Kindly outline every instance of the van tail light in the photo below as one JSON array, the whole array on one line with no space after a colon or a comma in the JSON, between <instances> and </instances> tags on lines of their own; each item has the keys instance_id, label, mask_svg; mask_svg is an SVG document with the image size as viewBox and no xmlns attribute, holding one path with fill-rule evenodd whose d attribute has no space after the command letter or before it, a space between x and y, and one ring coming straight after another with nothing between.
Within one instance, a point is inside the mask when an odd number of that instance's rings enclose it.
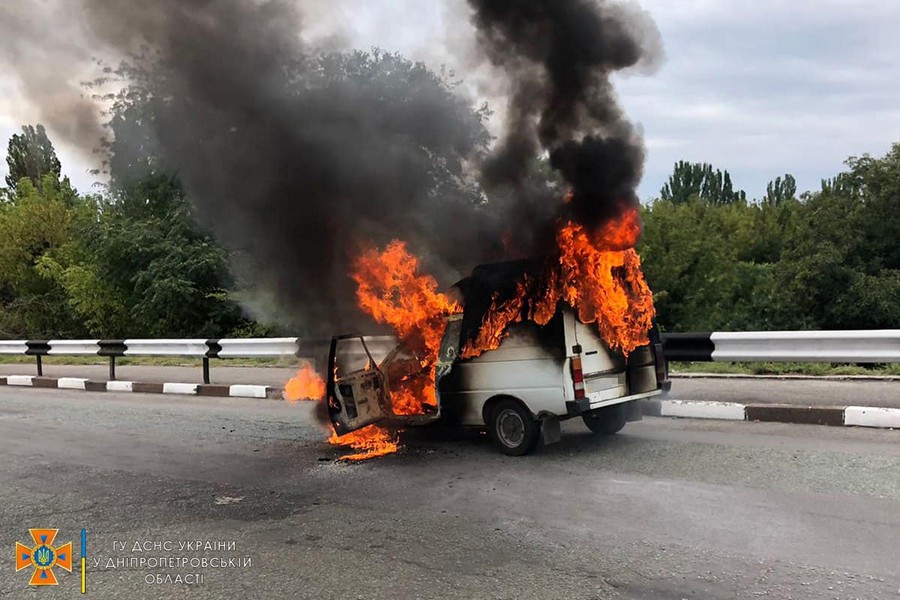
<instances>
[{"instance_id":1,"label":"van tail light","mask_svg":"<svg viewBox=\"0 0 900 600\"><path fill-rule=\"evenodd\" d=\"M579 356L573 356L571 359L571 368L574 387L574 393L575 399L582 399L586 397L585 392L584 380L581 357Z\"/></svg>"}]
</instances>

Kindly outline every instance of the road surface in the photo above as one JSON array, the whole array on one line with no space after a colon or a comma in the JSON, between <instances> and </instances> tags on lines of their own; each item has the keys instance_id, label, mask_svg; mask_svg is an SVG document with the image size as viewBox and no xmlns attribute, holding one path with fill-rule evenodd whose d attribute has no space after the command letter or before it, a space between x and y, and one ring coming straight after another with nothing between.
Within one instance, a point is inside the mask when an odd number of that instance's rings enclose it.
<instances>
[{"instance_id":1,"label":"road surface","mask_svg":"<svg viewBox=\"0 0 900 600\"><path fill-rule=\"evenodd\" d=\"M60 528L59 541L77 540L81 528L88 529L88 594L96 598L361 598L656 599L707 598L896 598L900 585L900 431L648 418L611 438L594 439L579 422L565 423L563 441L528 457L512 458L496 454L483 435L420 429L406 436L400 453L356 465L335 461L342 451L326 444L310 405L257 400L0 388L0 546L10 553L0 564L0 598L38 598L47 590L27 589L28 572L15 573L11 556L15 541L27 541L29 527ZM178 569L137 565L141 557L171 560L236 559L239 566ZM67 596L76 594L79 576L55 569ZM203 584L155 583L192 573L203 574ZM196 542L215 544L211 553L196 549Z\"/></svg>"}]
</instances>

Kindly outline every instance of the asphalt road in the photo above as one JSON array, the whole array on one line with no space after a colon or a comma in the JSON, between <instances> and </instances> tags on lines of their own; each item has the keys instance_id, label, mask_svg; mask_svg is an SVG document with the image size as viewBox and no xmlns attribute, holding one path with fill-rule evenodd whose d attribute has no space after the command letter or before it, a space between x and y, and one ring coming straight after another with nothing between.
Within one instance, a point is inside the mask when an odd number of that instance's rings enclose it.
<instances>
[{"instance_id":1,"label":"asphalt road","mask_svg":"<svg viewBox=\"0 0 900 600\"><path fill-rule=\"evenodd\" d=\"M700 379L674 378L670 397L685 400L708 400L747 403L786 403L817 406L841 406L850 405L900 408L900 381L839 381L796 379L719 379ZM264 367L217 367L213 360L212 383L229 384L257 384L279 387L296 372L291 369ZM157 382L202 382L202 370L198 368L178 367L127 366L117 368L117 377L121 380ZM82 377L105 380L108 374L106 365L44 365L44 375L54 377ZM34 374L34 365L0 365L0 376Z\"/></svg>"},{"instance_id":2,"label":"asphalt road","mask_svg":"<svg viewBox=\"0 0 900 600\"><path fill-rule=\"evenodd\" d=\"M290 405L274 401L0 388L0 546L9 553L0 563L0 598L77 597L78 575L57 571L59 590L28 589L26 572L13 572L13 543L27 540L30 527L60 528L59 541L77 540L81 527L88 529L88 595L97 598L361 598L365 599L430 598L618 598L651 599L712 598L897 598L900 587L900 431L646 418L611 438L593 439L578 422L565 424L563 442L521 459L498 455L482 435L420 429L406 435L401 453L360 464L337 463L341 450L327 445L309 404ZM150 559L250 558L250 566L192 568L116 566L116 559ZM234 550L178 550L178 544L199 541L234 543ZM155 583L157 577L203 573L202 585ZM135 544L171 543L174 550L133 551Z\"/></svg>"}]
</instances>

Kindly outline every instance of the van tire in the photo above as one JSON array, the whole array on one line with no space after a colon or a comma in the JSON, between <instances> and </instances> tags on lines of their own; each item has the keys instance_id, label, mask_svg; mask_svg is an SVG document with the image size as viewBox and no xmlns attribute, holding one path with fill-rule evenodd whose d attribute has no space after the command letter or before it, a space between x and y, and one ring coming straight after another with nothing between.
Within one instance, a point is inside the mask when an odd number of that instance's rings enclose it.
<instances>
[{"instance_id":1,"label":"van tire","mask_svg":"<svg viewBox=\"0 0 900 600\"><path fill-rule=\"evenodd\" d=\"M583 414L582 418L585 424L594 434L603 435L611 435L616 433L623 429L627 421L628 408L626 403L622 403L593 410Z\"/></svg>"},{"instance_id":2,"label":"van tire","mask_svg":"<svg viewBox=\"0 0 900 600\"><path fill-rule=\"evenodd\" d=\"M520 402L508 398L496 402L490 409L488 423L488 432L495 445L505 454L512 456L520 456L530 453L536 446L540 438L540 424Z\"/></svg>"}]
</instances>

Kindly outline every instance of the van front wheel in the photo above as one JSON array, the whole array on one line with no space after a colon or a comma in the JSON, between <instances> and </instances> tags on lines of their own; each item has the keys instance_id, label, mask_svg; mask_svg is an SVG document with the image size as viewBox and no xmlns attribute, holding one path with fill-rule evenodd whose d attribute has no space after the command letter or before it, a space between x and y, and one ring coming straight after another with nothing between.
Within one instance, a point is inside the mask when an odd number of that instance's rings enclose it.
<instances>
[{"instance_id":1,"label":"van front wheel","mask_svg":"<svg viewBox=\"0 0 900 600\"><path fill-rule=\"evenodd\" d=\"M519 456L529 453L534 449L540 438L540 425L522 405L511 399L499 401L491 410L488 426L490 437L500 450L508 455Z\"/></svg>"},{"instance_id":2,"label":"van front wheel","mask_svg":"<svg viewBox=\"0 0 900 600\"><path fill-rule=\"evenodd\" d=\"M627 421L627 408L626 403L618 404L593 410L583 414L582 418L585 424L593 433L603 435L611 435L616 433L624 427Z\"/></svg>"}]
</instances>

